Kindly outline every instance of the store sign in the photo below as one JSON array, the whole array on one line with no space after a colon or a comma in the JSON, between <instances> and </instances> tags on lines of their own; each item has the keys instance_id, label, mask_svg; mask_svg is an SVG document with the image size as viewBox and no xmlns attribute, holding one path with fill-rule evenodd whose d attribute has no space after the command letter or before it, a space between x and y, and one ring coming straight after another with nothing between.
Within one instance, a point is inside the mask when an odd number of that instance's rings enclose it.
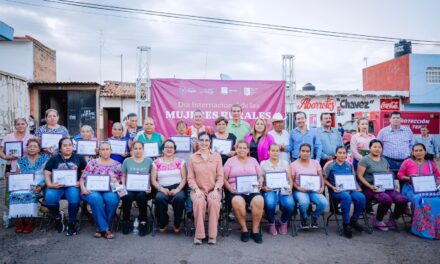
<instances>
[{"instance_id":1,"label":"store sign","mask_svg":"<svg viewBox=\"0 0 440 264\"><path fill-rule=\"evenodd\" d=\"M398 99L380 99L380 110L400 110L400 100Z\"/></svg>"},{"instance_id":2,"label":"store sign","mask_svg":"<svg viewBox=\"0 0 440 264\"><path fill-rule=\"evenodd\" d=\"M340 102L340 107L344 109L370 109L370 107L373 103L374 105L374 99L368 100L355 100L349 99L345 98L347 99L342 99Z\"/></svg>"},{"instance_id":3,"label":"store sign","mask_svg":"<svg viewBox=\"0 0 440 264\"><path fill-rule=\"evenodd\" d=\"M309 97L303 98L300 102L297 107L298 110L323 110L334 111L335 109L335 101L332 97L328 96L325 100L316 100Z\"/></svg>"}]
</instances>

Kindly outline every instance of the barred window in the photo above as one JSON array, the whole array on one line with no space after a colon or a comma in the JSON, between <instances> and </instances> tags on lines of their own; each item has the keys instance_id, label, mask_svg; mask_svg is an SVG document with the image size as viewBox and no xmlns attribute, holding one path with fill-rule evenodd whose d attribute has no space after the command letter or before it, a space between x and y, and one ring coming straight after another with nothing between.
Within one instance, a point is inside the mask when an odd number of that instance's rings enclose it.
<instances>
[{"instance_id":1,"label":"barred window","mask_svg":"<svg viewBox=\"0 0 440 264\"><path fill-rule=\"evenodd\" d=\"M440 84L440 67L427 67L426 72L426 82L429 84Z\"/></svg>"}]
</instances>

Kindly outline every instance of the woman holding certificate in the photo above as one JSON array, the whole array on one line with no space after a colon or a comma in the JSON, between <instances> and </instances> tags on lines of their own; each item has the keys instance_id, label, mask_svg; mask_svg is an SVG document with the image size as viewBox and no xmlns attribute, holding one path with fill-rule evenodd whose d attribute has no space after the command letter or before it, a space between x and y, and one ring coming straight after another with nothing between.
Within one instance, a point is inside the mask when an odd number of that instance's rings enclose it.
<instances>
[{"instance_id":1,"label":"woman holding certificate","mask_svg":"<svg viewBox=\"0 0 440 264\"><path fill-rule=\"evenodd\" d=\"M193 203L195 230L194 244L198 245L202 244L202 240L206 237L204 220L205 222L206 211L208 206L208 214L209 222L208 229L209 235L208 244L215 244L217 236L217 228L221 205L222 188L224 183L223 169L220 154L210 151L210 135L206 132L201 132L198 136L198 140L199 150L190 157L188 168L188 184L192 190L190 195Z\"/></svg>"},{"instance_id":2,"label":"woman holding certificate","mask_svg":"<svg viewBox=\"0 0 440 264\"><path fill-rule=\"evenodd\" d=\"M376 216L372 216L372 222L376 228L382 231L387 231L391 228L396 228L395 221L390 217L387 223L384 223L383 218L394 202L395 206L393 215L395 219L398 219L405 209L408 201L404 196L395 190L393 176L390 170L388 161L382 156L383 145L381 141L376 139L372 139L369 144L369 154L361 159L358 165L357 174L359 180L362 184L364 193L368 199L377 201L379 204L377 211Z\"/></svg>"},{"instance_id":3,"label":"woman holding certificate","mask_svg":"<svg viewBox=\"0 0 440 264\"><path fill-rule=\"evenodd\" d=\"M128 146L129 138L123 137L123 127L121 123L119 122L115 122L112 127L112 137L108 138L106 142L109 142L112 147L112 153L110 157L110 158L119 162L122 164L125 159L125 158L129 156L129 150Z\"/></svg>"},{"instance_id":4,"label":"woman holding certificate","mask_svg":"<svg viewBox=\"0 0 440 264\"><path fill-rule=\"evenodd\" d=\"M402 189L402 194L411 202L412 216L412 223L411 232L416 235L426 238L433 239L440 239L440 208L440 197L436 188L436 187L440 185L440 173L436 166L435 162L425 159L427 153L426 148L423 144L417 143L412 148L412 157L404 161L398 173L398 179L406 182Z\"/></svg>"},{"instance_id":5,"label":"woman holding certificate","mask_svg":"<svg viewBox=\"0 0 440 264\"><path fill-rule=\"evenodd\" d=\"M264 208L264 200L260 193L260 190L263 182L263 178L259 177L260 173L260 167L256 159L248 156L249 152L249 143L245 140L239 140L236 144L236 151L237 155L229 159L224 166L226 197L227 202L231 203L234 214L241 227L241 240L247 243L251 236L256 243L262 243L262 235L259 228ZM246 208L250 203L252 214L252 234L249 233L246 223Z\"/></svg>"},{"instance_id":6,"label":"woman holding certificate","mask_svg":"<svg viewBox=\"0 0 440 264\"><path fill-rule=\"evenodd\" d=\"M97 230L94 237L98 238L103 237L107 239L111 239L115 237L110 230L111 223L119 203L119 197L117 193L112 191L110 187L110 183L116 184L120 182L121 174L121 164L118 162L110 158L111 152L111 145L107 142L102 142L99 147L99 158L95 159L89 161L81 177L80 183L81 191L81 198L87 202L91 207L93 216L97 225Z\"/></svg>"},{"instance_id":7,"label":"woman holding certificate","mask_svg":"<svg viewBox=\"0 0 440 264\"><path fill-rule=\"evenodd\" d=\"M368 155L369 149L369 145L370 141L376 138L373 134L368 133L369 124L369 120L366 118L362 118L357 121L357 133L352 136L350 143L350 147L353 158L353 166L356 171L358 163L364 156Z\"/></svg>"},{"instance_id":8,"label":"woman holding certificate","mask_svg":"<svg viewBox=\"0 0 440 264\"><path fill-rule=\"evenodd\" d=\"M88 125L82 125L80 133L80 137L75 139L74 140L74 144L77 155L78 154L85 157L86 161L88 162L95 158L98 152L98 142L96 138L94 136L94 131L92 127Z\"/></svg>"},{"instance_id":9,"label":"woman holding certificate","mask_svg":"<svg viewBox=\"0 0 440 264\"><path fill-rule=\"evenodd\" d=\"M325 182L329 190L331 198L337 203L341 203L341 208L343 220L343 232L345 237L350 238L352 237L352 228L360 232L363 232L363 227L357 222L360 216L365 209L366 199L357 183L354 168L350 163L346 161L347 153L345 146L338 146L335 151L336 155L336 159L330 163L325 168L324 174L326 177ZM354 209L352 217L350 218L351 203L354 205Z\"/></svg>"},{"instance_id":10,"label":"woman holding certificate","mask_svg":"<svg viewBox=\"0 0 440 264\"><path fill-rule=\"evenodd\" d=\"M46 124L38 128L35 132L35 136L39 138L43 149L50 154L54 153L58 144L58 142L61 138L70 136L66 127L58 124L59 118L58 111L54 109L48 109L45 113L45 118Z\"/></svg>"},{"instance_id":11,"label":"woman holding certificate","mask_svg":"<svg viewBox=\"0 0 440 264\"><path fill-rule=\"evenodd\" d=\"M294 201L292 193L293 183L289 164L285 159L280 159L281 147L274 143L269 148L270 159L266 160L261 163L261 173L265 180L265 184L262 188L264 199L266 217L267 217L269 224L269 232L273 235L277 234L275 223L276 208L279 202L282 215L281 213L279 233L283 235L287 234L288 230L287 227L288 221L292 215L294 208Z\"/></svg>"},{"instance_id":12,"label":"woman holding certificate","mask_svg":"<svg viewBox=\"0 0 440 264\"><path fill-rule=\"evenodd\" d=\"M139 141L143 143L144 145L144 156L152 158L155 158L161 155L161 153L162 145L165 140L164 136L156 132L155 131L155 125L154 121L151 117L147 117L144 122L143 128L143 132L138 133L138 134L135 139L135 141Z\"/></svg>"},{"instance_id":13,"label":"woman holding certificate","mask_svg":"<svg viewBox=\"0 0 440 264\"><path fill-rule=\"evenodd\" d=\"M48 208L52 214L55 220L55 226L58 232L64 232L63 214L60 214L59 202L61 198L65 197L68 202L68 216L69 216L66 236L70 236L78 234L75 226L76 222L76 218L79 207L80 200L79 177L87 164L84 157L78 155L73 152L73 143L71 138L64 137L60 140L58 145L59 153L49 159L45 166L44 170L45 180L47 187L45 195L45 200Z\"/></svg>"},{"instance_id":14,"label":"woman holding certificate","mask_svg":"<svg viewBox=\"0 0 440 264\"><path fill-rule=\"evenodd\" d=\"M301 221L301 228L305 229L309 228L308 216L308 210L311 202L315 203L316 205L315 211L311 215L311 221L310 228L318 228L318 218L323 214L325 209L328 205L328 201L323 194L324 190L322 170L318 161L310 158L311 152L311 145L304 143L300 145L299 152L300 158L290 164L291 169L294 180L294 197L297 201L299 206Z\"/></svg>"},{"instance_id":15,"label":"woman holding certificate","mask_svg":"<svg viewBox=\"0 0 440 264\"><path fill-rule=\"evenodd\" d=\"M158 191L155 197L155 203L157 210L159 226L160 232L165 232L169 221L168 212L168 203L172 204L174 213L174 232L176 233L180 232L180 226L185 205L185 199L186 171L185 161L183 159L177 158L174 155L176 147L175 142L169 139L164 141L163 145L162 156L154 161L151 173L151 183Z\"/></svg>"},{"instance_id":16,"label":"woman holding certificate","mask_svg":"<svg viewBox=\"0 0 440 264\"><path fill-rule=\"evenodd\" d=\"M234 134L228 133L227 129L228 121L225 117L221 116L215 120L216 128L216 132L211 136L212 144L212 150L220 154L222 158L222 162L223 166L226 163L227 159L235 155L234 147L236 142L236 138Z\"/></svg>"},{"instance_id":17,"label":"woman holding certificate","mask_svg":"<svg viewBox=\"0 0 440 264\"><path fill-rule=\"evenodd\" d=\"M269 159L269 148L271 144L275 142L274 138L268 132L265 120L258 117L255 122L251 134L245 135L245 139L249 144L249 148L250 156L254 158L259 162Z\"/></svg>"},{"instance_id":18,"label":"woman holding certificate","mask_svg":"<svg viewBox=\"0 0 440 264\"><path fill-rule=\"evenodd\" d=\"M125 159L122 168L122 182L126 187L128 194L123 197L122 200L123 217L122 222L122 233L125 235L129 234L130 230L130 215L133 201L136 201L139 208L139 235L144 237L147 233L147 220L148 200L151 199L150 195L151 191L150 180L150 174L153 161L149 158L144 156L144 144L139 141L134 141L131 148L132 157Z\"/></svg>"}]
</instances>

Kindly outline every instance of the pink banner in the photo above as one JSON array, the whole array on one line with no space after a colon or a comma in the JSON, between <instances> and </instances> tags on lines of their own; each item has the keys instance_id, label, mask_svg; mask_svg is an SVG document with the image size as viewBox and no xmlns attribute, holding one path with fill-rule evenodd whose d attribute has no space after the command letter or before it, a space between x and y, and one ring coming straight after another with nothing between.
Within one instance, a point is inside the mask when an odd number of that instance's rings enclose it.
<instances>
[{"instance_id":1,"label":"pink banner","mask_svg":"<svg viewBox=\"0 0 440 264\"><path fill-rule=\"evenodd\" d=\"M186 121L188 125L192 125L192 117L193 111L199 109L203 111L205 120L203 124L214 127L214 120L220 116L225 116L228 120L231 119L230 112L231 105L237 103L241 105L243 109L243 119L249 122L252 126L255 119L260 117L264 119L269 120L275 112L280 112L284 117L285 111L285 81L255 81L233 80L194 80L172 79L153 79L151 87L151 115L156 124L156 130L167 137L176 134L176 125L177 121L182 119Z\"/></svg>"}]
</instances>

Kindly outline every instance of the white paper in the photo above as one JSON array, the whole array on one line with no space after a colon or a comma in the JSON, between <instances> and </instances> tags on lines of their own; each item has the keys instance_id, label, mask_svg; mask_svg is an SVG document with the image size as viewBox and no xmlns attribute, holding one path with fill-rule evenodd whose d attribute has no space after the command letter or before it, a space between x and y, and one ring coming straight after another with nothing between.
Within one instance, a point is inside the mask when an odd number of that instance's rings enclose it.
<instances>
[{"instance_id":1,"label":"white paper","mask_svg":"<svg viewBox=\"0 0 440 264\"><path fill-rule=\"evenodd\" d=\"M17 142L5 142L5 153L7 156L11 156L21 158L23 154L22 152L23 148L23 142L21 141Z\"/></svg>"},{"instance_id":2,"label":"white paper","mask_svg":"<svg viewBox=\"0 0 440 264\"><path fill-rule=\"evenodd\" d=\"M34 174L10 174L8 177L8 188L9 192L22 190L24 191L28 191L30 190L30 186L33 185L34 179Z\"/></svg>"},{"instance_id":3,"label":"white paper","mask_svg":"<svg viewBox=\"0 0 440 264\"><path fill-rule=\"evenodd\" d=\"M110 176L108 175L88 175L86 178L86 189L90 191L109 191L110 189Z\"/></svg>"},{"instance_id":4,"label":"white paper","mask_svg":"<svg viewBox=\"0 0 440 264\"><path fill-rule=\"evenodd\" d=\"M176 146L176 152L191 152L191 143L192 145L191 137L189 136L172 136L171 139L175 142Z\"/></svg>"},{"instance_id":5,"label":"white paper","mask_svg":"<svg viewBox=\"0 0 440 264\"><path fill-rule=\"evenodd\" d=\"M356 183L354 175L346 174L342 174L340 175L336 174L334 175L335 179L335 183L336 187L340 190L347 191L352 191L357 189Z\"/></svg>"},{"instance_id":6,"label":"white paper","mask_svg":"<svg viewBox=\"0 0 440 264\"><path fill-rule=\"evenodd\" d=\"M232 140L227 140L223 139L213 138L212 141L212 150L220 154L227 155L232 149Z\"/></svg>"},{"instance_id":7,"label":"white paper","mask_svg":"<svg viewBox=\"0 0 440 264\"><path fill-rule=\"evenodd\" d=\"M144 149L143 156L146 157L156 157L160 156L160 154L158 144L157 142L153 142L149 143L144 143Z\"/></svg>"},{"instance_id":8,"label":"white paper","mask_svg":"<svg viewBox=\"0 0 440 264\"><path fill-rule=\"evenodd\" d=\"M53 170L52 173L52 183L56 183L61 184L65 186L76 186L77 180L77 171L75 170Z\"/></svg>"},{"instance_id":9,"label":"white paper","mask_svg":"<svg viewBox=\"0 0 440 264\"><path fill-rule=\"evenodd\" d=\"M381 186L385 190L394 190L394 178L392 173L375 173L374 175L373 173L374 180L374 184L376 187Z\"/></svg>"},{"instance_id":10,"label":"white paper","mask_svg":"<svg viewBox=\"0 0 440 264\"><path fill-rule=\"evenodd\" d=\"M111 146L112 150L112 154L115 154L122 155L126 153L127 141L119 140L115 140L109 139L108 141Z\"/></svg>"},{"instance_id":11,"label":"white paper","mask_svg":"<svg viewBox=\"0 0 440 264\"><path fill-rule=\"evenodd\" d=\"M96 155L97 141L93 140L78 140L77 143L77 154L81 155L85 155L90 156Z\"/></svg>"},{"instance_id":12,"label":"white paper","mask_svg":"<svg viewBox=\"0 0 440 264\"><path fill-rule=\"evenodd\" d=\"M322 187L321 182L321 177L317 175L299 175L300 179L300 187L309 191L319 191L321 188Z\"/></svg>"},{"instance_id":13,"label":"white paper","mask_svg":"<svg viewBox=\"0 0 440 264\"><path fill-rule=\"evenodd\" d=\"M280 189L284 187L285 186L289 186L289 184L287 178L287 173L285 172L268 172L267 174L266 172L265 178L266 186L271 188L274 189Z\"/></svg>"},{"instance_id":14,"label":"white paper","mask_svg":"<svg viewBox=\"0 0 440 264\"><path fill-rule=\"evenodd\" d=\"M41 144L42 148L50 148L57 149L60 140L63 136L63 134L55 134L43 133L41 139Z\"/></svg>"},{"instance_id":15,"label":"white paper","mask_svg":"<svg viewBox=\"0 0 440 264\"><path fill-rule=\"evenodd\" d=\"M150 175L148 174L127 174L126 183L126 187L127 191L145 191L150 189Z\"/></svg>"},{"instance_id":16,"label":"white paper","mask_svg":"<svg viewBox=\"0 0 440 264\"><path fill-rule=\"evenodd\" d=\"M258 176L256 175L252 175L248 176L237 176L236 179L236 189L237 193L241 194L242 193L252 193L253 191L252 184L256 182L258 182Z\"/></svg>"},{"instance_id":17,"label":"white paper","mask_svg":"<svg viewBox=\"0 0 440 264\"><path fill-rule=\"evenodd\" d=\"M435 177L434 175L431 175L427 176L421 176L411 177L412 182L414 190L414 192L418 193L421 192L435 192L437 191L436 180L435 182Z\"/></svg>"}]
</instances>

